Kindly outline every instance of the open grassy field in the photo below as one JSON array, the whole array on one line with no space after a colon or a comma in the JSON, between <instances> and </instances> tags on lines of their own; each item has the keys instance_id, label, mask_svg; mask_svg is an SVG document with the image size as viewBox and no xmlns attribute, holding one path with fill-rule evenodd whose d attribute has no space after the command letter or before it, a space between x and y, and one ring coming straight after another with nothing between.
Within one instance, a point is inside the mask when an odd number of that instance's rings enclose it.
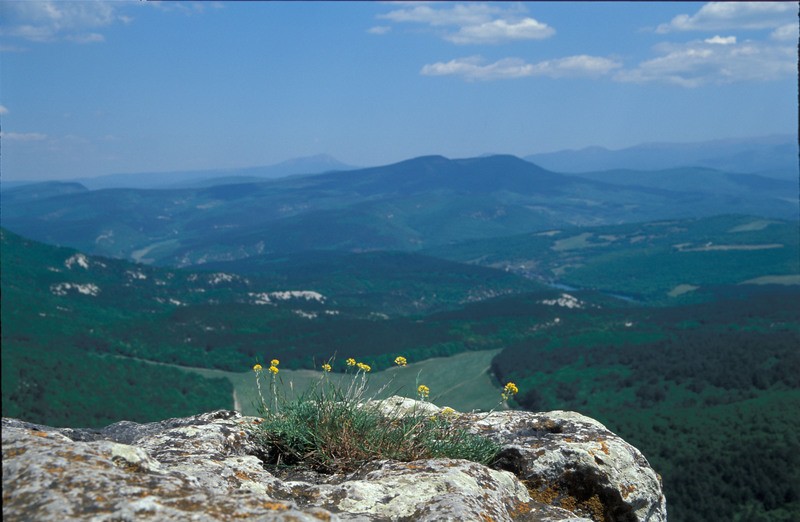
<instances>
[{"instance_id":1,"label":"open grassy field","mask_svg":"<svg viewBox=\"0 0 800 522\"><path fill-rule=\"evenodd\" d=\"M409 397L416 397L416 387L423 383L431 389L430 401L439 406L449 406L459 411L488 410L497 406L500 401L500 387L489 374L491 360L500 350L465 352L451 357L429 359L416 363L411 362L405 367L393 367L381 371L376 369L369 373L368 396L379 393L378 398L396 394ZM234 372L208 369L173 366L185 371L211 378L224 377L233 384L237 406L244 415L257 415L258 396L254 371ZM278 384L287 394L306 391L324 376L323 372L308 370L280 370ZM346 386L351 382L352 375L331 372L326 378ZM262 390L267 394L269 389L266 382L262 380Z\"/></svg>"}]
</instances>

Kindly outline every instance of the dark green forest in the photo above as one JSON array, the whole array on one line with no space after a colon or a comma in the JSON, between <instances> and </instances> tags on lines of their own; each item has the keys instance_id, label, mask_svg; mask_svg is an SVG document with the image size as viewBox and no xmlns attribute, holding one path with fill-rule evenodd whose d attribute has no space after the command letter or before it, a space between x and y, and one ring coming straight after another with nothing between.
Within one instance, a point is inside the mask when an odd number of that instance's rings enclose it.
<instances>
[{"instance_id":1,"label":"dark green forest","mask_svg":"<svg viewBox=\"0 0 800 522\"><path fill-rule=\"evenodd\" d=\"M609 343L601 320L593 325L583 320L568 336L530 338L508 347L494 359L493 369L502 380L514 380L524 390L517 399L523 408L534 410L564 409L578 411L596 418L639 448L663 476L671 519L690 521L723 520L797 520L800 515L800 362L800 291L778 287L729 287L716 289L716 299L704 303L669 308L625 309L625 322L618 326L630 330L619 337L619 342ZM615 309L607 319L621 312Z\"/></svg>"}]
</instances>

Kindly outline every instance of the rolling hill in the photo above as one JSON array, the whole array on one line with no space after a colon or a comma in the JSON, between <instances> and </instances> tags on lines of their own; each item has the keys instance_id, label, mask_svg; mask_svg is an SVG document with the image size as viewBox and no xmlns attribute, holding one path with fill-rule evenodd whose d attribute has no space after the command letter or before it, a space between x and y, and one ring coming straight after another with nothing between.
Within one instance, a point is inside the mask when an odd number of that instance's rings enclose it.
<instances>
[{"instance_id":1,"label":"rolling hill","mask_svg":"<svg viewBox=\"0 0 800 522\"><path fill-rule=\"evenodd\" d=\"M164 265L183 266L240 259L262 254L275 256L312 250L368 251L373 250L413 251L463 241L571 226L603 225L671 218L699 217L734 212L783 218L796 217L796 204L789 195L776 197L783 187L765 186L764 191L750 185L736 193L712 190L694 190L691 185L682 189L615 184L554 173L509 155L456 160L431 155L386 166L264 182L163 190L114 189L57 194L50 197L27 198L15 191L3 191L4 226L27 237L54 244L73 247L84 252Z\"/></svg>"},{"instance_id":2,"label":"rolling hill","mask_svg":"<svg viewBox=\"0 0 800 522\"><path fill-rule=\"evenodd\" d=\"M700 286L712 284L738 284L776 275L775 281L800 282L800 227L797 222L738 215L724 215L697 219L670 220L598 227L556 228L548 231L464 242L425 250L428 255L500 269L545 282L624 295L647 301L673 301Z\"/></svg>"}]
</instances>

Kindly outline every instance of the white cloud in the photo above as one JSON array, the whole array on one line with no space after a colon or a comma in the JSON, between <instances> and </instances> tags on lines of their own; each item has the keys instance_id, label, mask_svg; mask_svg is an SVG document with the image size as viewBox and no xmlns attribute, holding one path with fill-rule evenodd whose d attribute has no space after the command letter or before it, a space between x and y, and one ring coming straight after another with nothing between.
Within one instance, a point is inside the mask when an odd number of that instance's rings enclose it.
<instances>
[{"instance_id":1,"label":"white cloud","mask_svg":"<svg viewBox=\"0 0 800 522\"><path fill-rule=\"evenodd\" d=\"M421 75L432 76L454 75L461 76L468 80L492 80L525 77L533 74L533 66L515 58L507 58L484 66L482 57L474 56L470 57L455 59L445 63L441 62L425 65L421 71Z\"/></svg>"},{"instance_id":2,"label":"white cloud","mask_svg":"<svg viewBox=\"0 0 800 522\"><path fill-rule=\"evenodd\" d=\"M9 111L8 110L5 106L1 105L0 106L0 115L8 114Z\"/></svg>"},{"instance_id":3,"label":"white cloud","mask_svg":"<svg viewBox=\"0 0 800 522\"><path fill-rule=\"evenodd\" d=\"M709 44L730 45L735 44L738 39L734 36L723 37L721 36L717 35L713 37L705 39L704 42Z\"/></svg>"},{"instance_id":4,"label":"white cloud","mask_svg":"<svg viewBox=\"0 0 800 522\"><path fill-rule=\"evenodd\" d=\"M449 41L458 44L498 43L507 40L540 39L548 38L554 34L555 30L547 25L530 18L525 18L515 22L498 19L476 25L462 26L457 33L444 37Z\"/></svg>"},{"instance_id":5,"label":"white cloud","mask_svg":"<svg viewBox=\"0 0 800 522\"><path fill-rule=\"evenodd\" d=\"M39 133L27 133L5 132L0 132L0 139L8 140L13 141L41 141L47 139L47 135Z\"/></svg>"},{"instance_id":6,"label":"white cloud","mask_svg":"<svg viewBox=\"0 0 800 522\"><path fill-rule=\"evenodd\" d=\"M420 23L435 26L458 25L456 26L476 25L489 21L496 15L503 12L500 8L486 4L456 4L448 8L434 8L428 5L420 5L405 9L398 9L377 17L397 22L409 22Z\"/></svg>"},{"instance_id":7,"label":"white cloud","mask_svg":"<svg viewBox=\"0 0 800 522\"><path fill-rule=\"evenodd\" d=\"M56 41L62 38L81 43L86 43L103 41L103 36L94 30L110 26L118 21L129 22L131 18L117 15L118 7L126 4L99 1L63 2L49 1L17 2L4 2L4 20L0 26L0 35L17 37L38 42Z\"/></svg>"},{"instance_id":8,"label":"white cloud","mask_svg":"<svg viewBox=\"0 0 800 522\"><path fill-rule=\"evenodd\" d=\"M786 24L777 28L771 33L770 37L774 40L781 41L794 42L798 42L798 34L800 31L800 27L795 22L790 24Z\"/></svg>"},{"instance_id":9,"label":"white cloud","mask_svg":"<svg viewBox=\"0 0 800 522\"><path fill-rule=\"evenodd\" d=\"M640 63L636 68L619 72L614 76L617 81L640 83L655 82L669 83L686 87L696 87L708 84L722 84L749 81L768 81L796 75L797 54L795 49L789 46L778 46L752 41L737 43L728 42L722 46L719 42L694 41L682 44L661 44L656 49L662 56Z\"/></svg>"},{"instance_id":10,"label":"white cloud","mask_svg":"<svg viewBox=\"0 0 800 522\"><path fill-rule=\"evenodd\" d=\"M682 14L675 17L668 23L659 25L655 31L662 34L679 31L712 31L736 29L752 30L776 28L793 21L796 28L797 6L796 2L711 2L706 4L696 13L692 15Z\"/></svg>"},{"instance_id":11,"label":"white cloud","mask_svg":"<svg viewBox=\"0 0 800 522\"><path fill-rule=\"evenodd\" d=\"M537 70L537 74L548 76L553 78L570 77L596 77L601 76L621 67L621 63L608 58L585 55L579 55L559 59L540 62L535 66Z\"/></svg>"},{"instance_id":12,"label":"white cloud","mask_svg":"<svg viewBox=\"0 0 800 522\"><path fill-rule=\"evenodd\" d=\"M488 64L479 56L455 59L448 62L441 62L425 65L420 71L422 75L433 76L444 76L449 75L460 76L469 81L482 80L482 81L519 78L534 76L544 76L552 78L573 77L594 77L604 75L617 68L622 64L608 58L579 55L532 64L518 58L507 58Z\"/></svg>"},{"instance_id":13,"label":"white cloud","mask_svg":"<svg viewBox=\"0 0 800 522\"><path fill-rule=\"evenodd\" d=\"M375 26L368 29L367 32L371 34L382 35L387 33L391 31L391 27L389 26Z\"/></svg>"},{"instance_id":14,"label":"white cloud","mask_svg":"<svg viewBox=\"0 0 800 522\"><path fill-rule=\"evenodd\" d=\"M456 32L445 31L441 35L444 39L457 44L494 44L516 40L545 39L555 34L555 30L546 24L525 15L525 6L518 5L507 7L483 3L471 3L469 4L449 4L445 7L426 5L415 5L395 10L377 17L399 23L417 23L437 28L442 27L457 27Z\"/></svg>"}]
</instances>

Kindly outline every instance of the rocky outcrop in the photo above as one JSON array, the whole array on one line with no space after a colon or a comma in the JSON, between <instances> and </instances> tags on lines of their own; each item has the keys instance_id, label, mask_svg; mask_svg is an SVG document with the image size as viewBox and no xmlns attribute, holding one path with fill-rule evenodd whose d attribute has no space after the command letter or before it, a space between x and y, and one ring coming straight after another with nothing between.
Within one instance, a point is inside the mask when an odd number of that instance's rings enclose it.
<instances>
[{"instance_id":1,"label":"rocky outcrop","mask_svg":"<svg viewBox=\"0 0 800 522\"><path fill-rule=\"evenodd\" d=\"M503 449L493 468L462 460L432 459L411 462L375 461L350 474L326 475L303 471L278 476L265 470L263 449L257 445L250 431L260 420L226 410L148 424L120 422L99 430L51 428L4 417L2 427L3 475L3 515L6 520L180 521L251 520L261 521L368 520L436 521L441 520L548 521L666 521L666 509L659 478L637 450L593 420L572 412L535 413L516 411L458 415L454 421L501 444ZM405 408L440 410L432 405L394 397L384 404L394 413Z\"/></svg>"}]
</instances>

